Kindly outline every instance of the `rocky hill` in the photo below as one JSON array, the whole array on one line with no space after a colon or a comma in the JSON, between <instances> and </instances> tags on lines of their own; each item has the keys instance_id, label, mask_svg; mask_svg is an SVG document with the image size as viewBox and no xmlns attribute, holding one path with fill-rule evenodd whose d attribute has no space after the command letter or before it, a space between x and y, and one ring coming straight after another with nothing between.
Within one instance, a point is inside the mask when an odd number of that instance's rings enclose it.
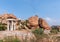
<instances>
[{"instance_id":1,"label":"rocky hill","mask_svg":"<svg viewBox=\"0 0 60 42\"><path fill-rule=\"evenodd\" d=\"M48 30L50 30L50 26L48 24L44 19L40 18L36 15L36 16L29 17L27 20L28 22L26 27L33 29L38 28L42 28ZM19 22L23 22L21 21L23 20L19 21L19 19L17 17L12 14L4 14L0 15L0 23L8 24L7 23L7 19L15 19L16 23L17 21L16 25L17 27L19 24L20 27ZM23 26L23 25L22 24L22 26ZM22 28L22 27L21 26L21 28ZM18 25L17 25L17 24L18 24Z\"/></svg>"},{"instance_id":2,"label":"rocky hill","mask_svg":"<svg viewBox=\"0 0 60 42\"><path fill-rule=\"evenodd\" d=\"M28 19L29 25L31 28L43 28L49 30L50 28L50 27L47 22L43 19L38 17L39 16L33 16Z\"/></svg>"}]
</instances>

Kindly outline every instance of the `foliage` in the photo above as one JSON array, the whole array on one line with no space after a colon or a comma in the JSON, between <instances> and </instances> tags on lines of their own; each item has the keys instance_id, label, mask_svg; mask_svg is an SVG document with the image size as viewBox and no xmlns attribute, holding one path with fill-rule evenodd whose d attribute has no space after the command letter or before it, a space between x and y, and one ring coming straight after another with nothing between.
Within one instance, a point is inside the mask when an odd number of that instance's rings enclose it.
<instances>
[{"instance_id":1,"label":"foliage","mask_svg":"<svg viewBox=\"0 0 60 42\"><path fill-rule=\"evenodd\" d=\"M28 20L26 20L20 24L25 25L27 26Z\"/></svg>"},{"instance_id":2,"label":"foliage","mask_svg":"<svg viewBox=\"0 0 60 42\"><path fill-rule=\"evenodd\" d=\"M15 37L16 38L12 37L6 37L4 40L4 42L20 42L20 40L19 39Z\"/></svg>"},{"instance_id":3,"label":"foliage","mask_svg":"<svg viewBox=\"0 0 60 42\"><path fill-rule=\"evenodd\" d=\"M40 28L33 31L33 32L35 35L37 40L35 41L38 42L43 42L44 41L43 38L49 39L48 38L50 37L48 35L43 33L43 28Z\"/></svg>"},{"instance_id":4,"label":"foliage","mask_svg":"<svg viewBox=\"0 0 60 42\"><path fill-rule=\"evenodd\" d=\"M33 39L28 39L26 35L25 39L22 38L22 40L18 39L15 35L15 37L11 36L7 36L9 37L5 37L2 41L1 39L0 42L37 42Z\"/></svg>"},{"instance_id":5,"label":"foliage","mask_svg":"<svg viewBox=\"0 0 60 42\"><path fill-rule=\"evenodd\" d=\"M0 40L0 42L3 42L3 40Z\"/></svg>"},{"instance_id":6,"label":"foliage","mask_svg":"<svg viewBox=\"0 0 60 42\"><path fill-rule=\"evenodd\" d=\"M24 25L27 26L28 20L23 21L22 23L22 20L19 24L18 30L25 29Z\"/></svg>"},{"instance_id":7,"label":"foliage","mask_svg":"<svg viewBox=\"0 0 60 42\"><path fill-rule=\"evenodd\" d=\"M53 26L55 25L51 26L52 30L57 30L59 33L59 29L58 26Z\"/></svg>"},{"instance_id":8,"label":"foliage","mask_svg":"<svg viewBox=\"0 0 60 42\"><path fill-rule=\"evenodd\" d=\"M0 31L8 29L7 28L5 25L5 24L0 23Z\"/></svg>"},{"instance_id":9,"label":"foliage","mask_svg":"<svg viewBox=\"0 0 60 42\"><path fill-rule=\"evenodd\" d=\"M39 35L43 34L43 29L41 28L37 28L39 29L36 29L33 31L32 32Z\"/></svg>"},{"instance_id":10,"label":"foliage","mask_svg":"<svg viewBox=\"0 0 60 42\"><path fill-rule=\"evenodd\" d=\"M53 36L52 38L54 42L60 42L60 36Z\"/></svg>"},{"instance_id":11,"label":"foliage","mask_svg":"<svg viewBox=\"0 0 60 42\"><path fill-rule=\"evenodd\" d=\"M60 36L56 37L56 39L57 41L55 42L60 42Z\"/></svg>"},{"instance_id":12,"label":"foliage","mask_svg":"<svg viewBox=\"0 0 60 42\"><path fill-rule=\"evenodd\" d=\"M57 34L59 31L58 27L56 26L51 26L51 31L49 31L53 34Z\"/></svg>"},{"instance_id":13,"label":"foliage","mask_svg":"<svg viewBox=\"0 0 60 42\"><path fill-rule=\"evenodd\" d=\"M55 29L51 29L53 30L49 31L53 34L57 34L59 32Z\"/></svg>"}]
</instances>

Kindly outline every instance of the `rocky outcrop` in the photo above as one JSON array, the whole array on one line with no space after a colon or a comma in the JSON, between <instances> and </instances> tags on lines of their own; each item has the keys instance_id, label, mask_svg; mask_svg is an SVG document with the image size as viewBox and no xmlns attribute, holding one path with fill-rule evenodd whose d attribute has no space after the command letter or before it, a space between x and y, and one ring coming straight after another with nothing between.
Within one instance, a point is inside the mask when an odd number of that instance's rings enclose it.
<instances>
[{"instance_id":1,"label":"rocky outcrop","mask_svg":"<svg viewBox=\"0 0 60 42\"><path fill-rule=\"evenodd\" d=\"M44 19L40 18L37 17L39 16L33 16L29 18L28 21L29 23L31 28L39 28L37 27L42 28L49 30L50 28L50 27Z\"/></svg>"},{"instance_id":2,"label":"rocky outcrop","mask_svg":"<svg viewBox=\"0 0 60 42\"><path fill-rule=\"evenodd\" d=\"M21 30L19 31L0 31L0 40L5 38L6 36L6 38L9 37L16 37L20 40L24 40L29 39L27 40L34 39L36 40L36 38L34 34L30 32L29 32L26 30ZM27 38L26 39L26 37L27 37Z\"/></svg>"},{"instance_id":3,"label":"rocky outcrop","mask_svg":"<svg viewBox=\"0 0 60 42\"><path fill-rule=\"evenodd\" d=\"M31 17L28 19L28 27L31 28L35 29L35 28L43 28L49 30L50 28L49 25L47 23L44 19L40 18L36 15ZM12 14L2 14L2 15L0 15L0 22L4 23L4 24L7 24L7 19L15 19L15 22L16 24L19 23L18 20L20 20L17 17ZM22 21L21 21L22 22ZM16 26L17 26L17 25ZM18 28L18 27L17 28Z\"/></svg>"},{"instance_id":4,"label":"rocky outcrop","mask_svg":"<svg viewBox=\"0 0 60 42\"><path fill-rule=\"evenodd\" d=\"M12 14L3 14L1 15L0 16L0 22L7 24L5 23L7 23L7 19L15 19L17 21L19 19L15 18L17 17Z\"/></svg>"},{"instance_id":5,"label":"rocky outcrop","mask_svg":"<svg viewBox=\"0 0 60 42\"><path fill-rule=\"evenodd\" d=\"M6 18L12 18L17 19L15 18L17 17L12 14L4 14L3 13L2 18L8 19Z\"/></svg>"},{"instance_id":6,"label":"rocky outcrop","mask_svg":"<svg viewBox=\"0 0 60 42\"><path fill-rule=\"evenodd\" d=\"M50 29L50 27L46 21L44 19L40 18L39 19L38 24L39 22L39 27L41 27L48 30Z\"/></svg>"},{"instance_id":7,"label":"rocky outcrop","mask_svg":"<svg viewBox=\"0 0 60 42\"><path fill-rule=\"evenodd\" d=\"M28 19L30 25L33 26L37 26L38 24L38 16L33 16Z\"/></svg>"},{"instance_id":8,"label":"rocky outcrop","mask_svg":"<svg viewBox=\"0 0 60 42\"><path fill-rule=\"evenodd\" d=\"M33 30L33 28L37 28L38 26L38 20L39 20L38 16L33 16L28 19L29 27L31 27Z\"/></svg>"}]
</instances>

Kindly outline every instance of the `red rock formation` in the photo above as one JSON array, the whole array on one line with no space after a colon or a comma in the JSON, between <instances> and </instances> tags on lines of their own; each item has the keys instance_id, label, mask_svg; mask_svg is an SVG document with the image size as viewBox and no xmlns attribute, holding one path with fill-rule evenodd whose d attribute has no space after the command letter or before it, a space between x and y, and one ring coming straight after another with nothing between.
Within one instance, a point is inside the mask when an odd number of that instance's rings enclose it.
<instances>
[{"instance_id":1,"label":"red rock formation","mask_svg":"<svg viewBox=\"0 0 60 42\"><path fill-rule=\"evenodd\" d=\"M15 18L17 17L12 14L4 14L3 13L2 18L7 18L5 19L9 18L12 18L17 19Z\"/></svg>"},{"instance_id":2,"label":"red rock formation","mask_svg":"<svg viewBox=\"0 0 60 42\"><path fill-rule=\"evenodd\" d=\"M44 19L40 18L39 19L39 26L45 29L49 30L50 28L50 27L46 21Z\"/></svg>"},{"instance_id":3,"label":"red rock formation","mask_svg":"<svg viewBox=\"0 0 60 42\"><path fill-rule=\"evenodd\" d=\"M44 19L40 18L37 17L39 16L33 16L29 18L28 21L28 26L31 28L36 28L41 27L48 30L49 29L50 29L49 25L47 23ZM18 18L15 18L17 17L12 14L2 14L4 15L0 15L0 22L5 23L7 23L7 19L15 19L16 21L16 25L18 21Z\"/></svg>"},{"instance_id":4,"label":"red rock formation","mask_svg":"<svg viewBox=\"0 0 60 42\"><path fill-rule=\"evenodd\" d=\"M41 27L45 29L49 30L50 28L46 21L44 19L40 18L37 17L39 16L33 16L28 19L28 20L31 28L36 28L40 27L41 29Z\"/></svg>"},{"instance_id":5,"label":"red rock formation","mask_svg":"<svg viewBox=\"0 0 60 42\"><path fill-rule=\"evenodd\" d=\"M38 16L33 16L28 19L30 25L33 26L37 26L38 24Z\"/></svg>"},{"instance_id":6,"label":"red rock formation","mask_svg":"<svg viewBox=\"0 0 60 42\"><path fill-rule=\"evenodd\" d=\"M17 21L19 19L15 18L17 17L12 14L3 14L1 15L0 16L0 22L4 23L8 23L7 22L8 17L10 19L15 19Z\"/></svg>"},{"instance_id":7,"label":"red rock formation","mask_svg":"<svg viewBox=\"0 0 60 42\"><path fill-rule=\"evenodd\" d=\"M29 27L33 29L33 28L37 28L38 26L38 18L39 20L38 16L33 16L28 19L29 25Z\"/></svg>"}]
</instances>

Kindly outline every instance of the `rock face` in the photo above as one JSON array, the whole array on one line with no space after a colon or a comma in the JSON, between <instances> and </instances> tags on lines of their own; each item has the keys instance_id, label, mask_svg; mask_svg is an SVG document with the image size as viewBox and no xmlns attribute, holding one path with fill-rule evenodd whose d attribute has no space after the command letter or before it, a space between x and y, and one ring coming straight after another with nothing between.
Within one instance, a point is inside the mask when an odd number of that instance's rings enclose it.
<instances>
[{"instance_id":1,"label":"rock face","mask_svg":"<svg viewBox=\"0 0 60 42\"><path fill-rule=\"evenodd\" d=\"M40 18L39 19L38 24L39 22L39 27L41 27L48 30L50 29L50 27L44 19Z\"/></svg>"},{"instance_id":2,"label":"rock face","mask_svg":"<svg viewBox=\"0 0 60 42\"><path fill-rule=\"evenodd\" d=\"M29 25L32 27L30 28L34 28L38 27L38 20L39 20L38 16L33 16L28 19Z\"/></svg>"},{"instance_id":3,"label":"rock face","mask_svg":"<svg viewBox=\"0 0 60 42\"><path fill-rule=\"evenodd\" d=\"M40 18L37 17L39 16L33 16L29 18L28 21L30 25L31 29L32 27L37 28L39 27L42 28L49 30L50 28L46 21L44 19Z\"/></svg>"},{"instance_id":4,"label":"rock face","mask_svg":"<svg viewBox=\"0 0 60 42\"><path fill-rule=\"evenodd\" d=\"M50 28L46 21L43 19L38 17L37 15L36 16L33 16L28 19L28 25L30 28L34 28L35 29L35 28L39 28L40 27L40 28L43 28L49 30ZM18 23L18 18L16 18L16 16L13 15L13 14L3 14L3 15L0 15L0 22L4 23L4 24L7 24L7 19L15 19L16 24ZM18 26L16 25L16 26ZM17 28L18 28L18 27Z\"/></svg>"},{"instance_id":5,"label":"rock face","mask_svg":"<svg viewBox=\"0 0 60 42\"><path fill-rule=\"evenodd\" d=\"M0 31L0 39L4 39L4 37L16 37L21 40L25 40L24 39L26 40L27 39L29 40L32 39L36 39L36 38L33 33L29 32L25 30L20 30L22 31ZM26 38L26 37L27 37L27 38Z\"/></svg>"},{"instance_id":6,"label":"rock face","mask_svg":"<svg viewBox=\"0 0 60 42\"><path fill-rule=\"evenodd\" d=\"M38 24L38 16L32 16L34 17L30 17L28 20L30 25L33 26L37 26Z\"/></svg>"},{"instance_id":7,"label":"rock face","mask_svg":"<svg viewBox=\"0 0 60 42\"><path fill-rule=\"evenodd\" d=\"M0 22L7 24L5 23L7 23L7 19L16 19L17 20L16 16L15 16L12 14L4 14L0 15Z\"/></svg>"}]
</instances>

